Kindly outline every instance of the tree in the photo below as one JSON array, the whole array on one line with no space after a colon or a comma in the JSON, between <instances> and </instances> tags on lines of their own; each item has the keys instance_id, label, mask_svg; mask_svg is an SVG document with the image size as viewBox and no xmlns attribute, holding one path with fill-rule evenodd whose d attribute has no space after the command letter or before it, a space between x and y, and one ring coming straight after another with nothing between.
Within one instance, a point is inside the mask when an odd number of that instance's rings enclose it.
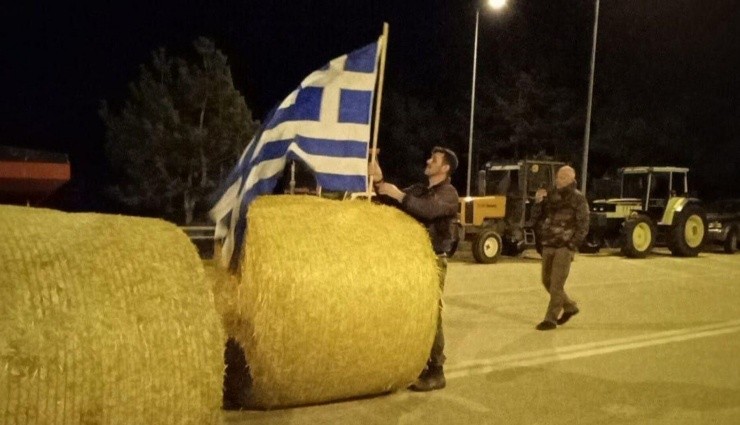
<instances>
[{"instance_id":1,"label":"tree","mask_svg":"<svg viewBox=\"0 0 740 425\"><path fill-rule=\"evenodd\" d=\"M519 159L545 153L558 159L574 162L579 152L583 118L582 111L577 108L572 90L564 87L555 87L544 74L534 71L515 71L508 68L497 80L484 80L481 85L479 107L476 113L476 141L481 153L485 157L513 158Z\"/></svg>"},{"instance_id":2,"label":"tree","mask_svg":"<svg viewBox=\"0 0 740 425\"><path fill-rule=\"evenodd\" d=\"M591 152L596 160L591 174L598 178L602 173L621 167L633 165L685 165L690 163L692 158L703 149L703 145L688 133L686 122L691 110L677 103L669 104L659 101L651 102L645 99L640 99L621 94L609 99L604 99L594 116ZM605 165L612 164L611 170Z\"/></svg>"},{"instance_id":3,"label":"tree","mask_svg":"<svg viewBox=\"0 0 740 425\"><path fill-rule=\"evenodd\" d=\"M453 126L450 126L450 120L440 106L431 101L412 95L404 95L395 91L390 91L384 96L381 120L381 135L379 145L381 150L380 161L387 176L390 180L403 185L426 180L423 171L425 162L434 146L443 146L451 148L460 154L459 147L454 142L459 139L452 137Z\"/></svg>"},{"instance_id":4,"label":"tree","mask_svg":"<svg viewBox=\"0 0 740 425\"><path fill-rule=\"evenodd\" d=\"M151 65L142 65L139 80L130 84L130 96L119 112L112 111L105 101L99 112L106 126L106 151L120 183L110 188L110 194L136 212L166 217L189 224L197 217L203 216L209 207L209 196L233 165L256 130L258 123L254 121L244 99L234 86L227 58L210 40L201 37L193 43L199 59L198 63L170 57L162 47L153 53Z\"/></svg>"}]
</instances>

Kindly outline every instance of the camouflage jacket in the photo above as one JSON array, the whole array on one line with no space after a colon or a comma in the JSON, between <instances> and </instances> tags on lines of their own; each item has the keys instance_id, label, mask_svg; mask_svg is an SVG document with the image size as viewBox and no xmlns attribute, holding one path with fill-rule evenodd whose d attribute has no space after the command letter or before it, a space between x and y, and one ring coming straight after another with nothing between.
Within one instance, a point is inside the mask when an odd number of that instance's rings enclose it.
<instances>
[{"instance_id":1,"label":"camouflage jacket","mask_svg":"<svg viewBox=\"0 0 740 425\"><path fill-rule=\"evenodd\" d=\"M535 204L532 211L532 217L538 230L539 243L544 246L559 248L566 247L573 251L577 250L586 237L589 227L589 209L587 201L583 194L575 188L575 184L559 190L555 189L549 190L547 195L542 202Z\"/></svg>"}]
</instances>

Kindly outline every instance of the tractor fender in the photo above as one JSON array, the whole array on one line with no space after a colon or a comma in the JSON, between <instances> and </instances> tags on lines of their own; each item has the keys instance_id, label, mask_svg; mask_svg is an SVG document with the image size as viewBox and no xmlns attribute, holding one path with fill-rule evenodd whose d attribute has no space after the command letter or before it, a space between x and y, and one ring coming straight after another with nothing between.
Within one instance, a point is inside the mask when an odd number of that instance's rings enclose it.
<instances>
[{"instance_id":1,"label":"tractor fender","mask_svg":"<svg viewBox=\"0 0 740 425\"><path fill-rule=\"evenodd\" d=\"M701 205L701 200L694 198L678 197L670 198L665 208L663 216L661 220L658 224L661 225L672 225L676 214L681 212L687 205Z\"/></svg>"}]
</instances>

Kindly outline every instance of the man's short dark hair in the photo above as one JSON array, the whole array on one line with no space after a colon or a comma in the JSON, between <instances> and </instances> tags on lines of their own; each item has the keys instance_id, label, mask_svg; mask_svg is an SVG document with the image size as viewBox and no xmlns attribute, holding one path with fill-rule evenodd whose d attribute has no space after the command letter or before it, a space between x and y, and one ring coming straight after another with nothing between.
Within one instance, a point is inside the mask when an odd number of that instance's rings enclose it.
<instances>
[{"instance_id":1,"label":"man's short dark hair","mask_svg":"<svg viewBox=\"0 0 740 425\"><path fill-rule=\"evenodd\" d=\"M456 154L450 149L442 147L437 146L432 149L432 154L439 153L443 154L444 161L449 167L448 176L451 176L458 167L458 159Z\"/></svg>"}]
</instances>

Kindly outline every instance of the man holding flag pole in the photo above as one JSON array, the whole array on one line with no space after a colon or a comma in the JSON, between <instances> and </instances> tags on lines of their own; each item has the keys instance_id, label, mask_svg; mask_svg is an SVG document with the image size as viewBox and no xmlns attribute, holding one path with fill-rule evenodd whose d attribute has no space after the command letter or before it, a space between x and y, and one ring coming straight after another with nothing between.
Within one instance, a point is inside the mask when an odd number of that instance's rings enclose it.
<instances>
[{"instance_id":1,"label":"man holding flag pole","mask_svg":"<svg viewBox=\"0 0 740 425\"><path fill-rule=\"evenodd\" d=\"M403 190L383 180L383 174L377 162L372 162L369 166L369 174L374 183L377 192L392 199L404 211L421 223L428 231L437 259L439 270L439 278L440 294L444 288L447 266L447 253L452 249L454 222L458 209L458 193L449 180L458 165L457 156L451 149L435 147L426 163L424 172L428 180L427 184L415 184ZM442 302L440 298L436 334L427 364L418 379L409 389L416 391L430 391L444 388L447 384L442 367L445 361L444 348L445 343L442 325Z\"/></svg>"}]
</instances>

